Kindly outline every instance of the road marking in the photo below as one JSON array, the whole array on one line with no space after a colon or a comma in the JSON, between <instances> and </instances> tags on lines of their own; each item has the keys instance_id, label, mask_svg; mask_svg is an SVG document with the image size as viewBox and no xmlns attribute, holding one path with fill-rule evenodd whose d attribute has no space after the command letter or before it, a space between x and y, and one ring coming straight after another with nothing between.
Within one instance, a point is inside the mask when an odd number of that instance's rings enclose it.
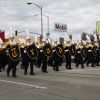
<instances>
[{"instance_id":1,"label":"road marking","mask_svg":"<svg viewBox=\"0 0 100 100\"><path fill-rule=\"evenodd\" d=\"M83 71L81 70L66 70L62 72L74 71Z\"/></svg>"},{"instance_id":2,"label":"road marking","mask_svg":"<svg viewBox=\"0 0 100 100\"><path fill-rule=\"evenodd\" d=\"M34 87L40 89L48 89L46 87L42 87L35 85L28 84L15 82L4 80L0 80L0 81L8 83L16 84L21 85L32 87Z\"/></svg>"},{"instance_id":3,"label":"road marking","mask_svg":"<svg viewBox=\"0 0 100 100\"><path fill-rule=\"evenodd\" d=\"M83 69L86 70L100 70L100 69Z\"/></svg>"}]
</instances>

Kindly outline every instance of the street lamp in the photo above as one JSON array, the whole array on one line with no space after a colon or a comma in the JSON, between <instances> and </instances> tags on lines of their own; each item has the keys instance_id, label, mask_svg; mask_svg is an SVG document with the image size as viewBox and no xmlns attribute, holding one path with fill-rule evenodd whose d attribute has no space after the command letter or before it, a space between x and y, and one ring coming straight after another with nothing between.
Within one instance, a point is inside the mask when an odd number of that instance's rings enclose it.
<instances>
[{"instance_id":1,"label":"street lamp","mask_svg":"<svg viewBox=\"0 0 100 100\"><path fill-rule=\"evenodd\" d=\"M38 5L34 3L29 2L26 4L30 5L33 4L37 6L39 9L40 7L41 13L41 32L43 38L43 27L42 14L42 5L41 7Z\"/></svg>"},{"instance_id":2,"label":"street lamp","mask_svg":"<svg viewBox=\"0 0 100 100\"><path fill-rule=\"evenodd\" d=\"M47 17L47 20L48 24L47 22L48 30L48 34L49 32L49 16L47 16L43 14L42 13L43 16ZM42 15L40 14L36 14L35 16Z\"/></svg>"}]
</instances>

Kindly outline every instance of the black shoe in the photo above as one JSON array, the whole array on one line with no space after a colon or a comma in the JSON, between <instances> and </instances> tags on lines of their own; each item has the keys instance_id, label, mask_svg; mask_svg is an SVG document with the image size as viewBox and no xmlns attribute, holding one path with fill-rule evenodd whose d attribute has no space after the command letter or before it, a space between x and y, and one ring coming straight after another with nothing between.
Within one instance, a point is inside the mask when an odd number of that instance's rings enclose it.
<instances>
[{"instance_id":1,"label":"black shoe","mask_svg":"<svg viewBox=\"0 0 100 100\"><path fill-rule=\"evenodd\" d=\"M9 71L7 69L7 75L9 78Z\"/></svg>"},{"instance_id":2,"label":"black shoe","mask_svg":"<svg viewBox=\"0 0 100 100\"><path fill-rule=\"evenodd\" d=\"M20 67L22 69L23 69L21 64Z\"/></svg>"},{"instance_id":3,"label":"black shoe","mask_svg":"<svg viewBox=\"0 0 100 100\"><path fill-rule=\"evenodd\" d=\"M61 71L57 69L56 71Z\"/></svg>"},{"instance_id":4,"label":"black shoe","mask_svg":"<svg viewBox=\"0 0 100 100\"><path fill-rule=\"evenodd\" d=\"M84 67L80 67L83 69L84 69Z\"/></svg>"},{"instance_id":5,"label":"black shoe","mask_svg":"<svg viewBox=\"0 0 100 100\"><path fill-rule=\"evenodd\" d=\"M55 68L52 69L55 70Z\"/></svg>"},{"instance_id":6,"label":"black shoe","mask_svg":"<svg viewBox=\"0 0 100 100\"><path fill-rule=\"evenodd\" d=\"M27 75L26 71L24 74L25 75Z\"/></svg>"},{"instance_id":7,"label":"black shoe","mask_svg":"<svg viewBox=\"0 0 100 100\"><path fill-rule=\"evenodd\" d=\"M61 63L58 65L61 66Z\"/></svg>"},{"instance_id":8,"label":"black shoe","mask_svg":"<svg viewBox=\"0 0 100 100\"><path fill-rule=\"evenodd\" d=\"M48 73L48 71L44 71L44 73Z\"/></svg>"},{"instance_id":9,"label":"black shoe","mask_svg":"<svg viewBox=\"0 0 100 100\"><path fill-rule=\"evenodd\" d=\"M77 64L76 67L77 68L78 68Z\"/></svg>"},{"instance_id":10,"label":"black shoe","mask_svg":"<svg viewBox=\"0 0 100 100\"><path fill-rule=\"evenodd\" d=\"M72 70L72 68L69 68L67 69Z\"/></svg>"},{"instance_id":11,"label":"black shoe","mask_svg":"<svg viewBox=\"0 0 100 100\"><path fill-rule=\"evenodd\" d=\"M32 75L36 75L33 73L29 74Z\"/></svg>"},{"instance_id":12,"label":"black shoe","mask_svg":"<svg viewBox=\"0 0 100 100\"><path fill-rule=\"evenodd\" d=\"M87 67L89 67L88 63L86 63Z\"/></svg>"},{"instance_id":13,"label":"black shoe","mask_svg":"<svg viewBox=\"0 0 100 100\"><path fill-rule=\"evenodd\" d=\"M2 72L1 69L0 72Z\"/></svg>"},{"instance_id":14,"label":"black shoe","mask_svg":"<svg viewBox=\"0 0 100 100\"><path fill-rule=\"evenodd\" d=\"M95 66L90 66L93 67L97 67Z\"/></svg>"},{"instance_id":15,"label":"black shoe","mask_svg":"<svg viewBox=\"0 0 100 100\"><path fill-rule=\"evenodd\" d=\"M4 66L3 69L4 70L5 70Z\"/></svg>"},{"instance_id":16,"label":"black shoe","mask_svg":"<svg viewBox=\"0 0 100 100\"><path fill-rule=\"evenodd\" d=\"M15 75L11 76L14 77L18 77Z\"/></svg>"}]
</instances>

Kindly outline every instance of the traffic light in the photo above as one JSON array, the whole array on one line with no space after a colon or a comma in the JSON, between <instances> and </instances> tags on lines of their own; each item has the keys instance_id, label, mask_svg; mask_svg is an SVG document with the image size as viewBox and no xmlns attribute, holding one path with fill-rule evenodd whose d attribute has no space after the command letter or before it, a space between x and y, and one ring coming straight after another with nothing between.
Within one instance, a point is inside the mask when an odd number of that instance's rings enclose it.
<instances>
[{"instance_id":1,"label":"traffic light","mask_svg":"<svg viewBox=\"0 0 100 100\"><path fill-rule=\"evenodd\" d=\"M17 31L16 29L15 34L17 37Z\"/></svg>"}]
</instances>

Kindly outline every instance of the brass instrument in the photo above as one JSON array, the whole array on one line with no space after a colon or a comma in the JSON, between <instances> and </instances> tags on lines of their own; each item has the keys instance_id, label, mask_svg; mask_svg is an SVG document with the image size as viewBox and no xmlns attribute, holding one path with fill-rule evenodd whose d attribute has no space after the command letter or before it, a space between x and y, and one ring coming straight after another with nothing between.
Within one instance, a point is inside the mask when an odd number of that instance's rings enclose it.
<instances>
[{"instance_id":1,"label":"brass instrument","mask_svg":"<svg viewBox=\"0 0 100 100\"><path fill-rule=\"evenodd\" d=\"M43 45L42 42L39 46L39 49L42 49Z\"/></svg>"},{"instance_id":2,"label":"brass instrument","mask_svg":"<svg viewBox=\"0 0 100 100\"><path fill-rule=\"evenodd\" d=\"M67 43L63 45L64 48L68 47L68 44Z\"/></svg>"}]
</instances>

